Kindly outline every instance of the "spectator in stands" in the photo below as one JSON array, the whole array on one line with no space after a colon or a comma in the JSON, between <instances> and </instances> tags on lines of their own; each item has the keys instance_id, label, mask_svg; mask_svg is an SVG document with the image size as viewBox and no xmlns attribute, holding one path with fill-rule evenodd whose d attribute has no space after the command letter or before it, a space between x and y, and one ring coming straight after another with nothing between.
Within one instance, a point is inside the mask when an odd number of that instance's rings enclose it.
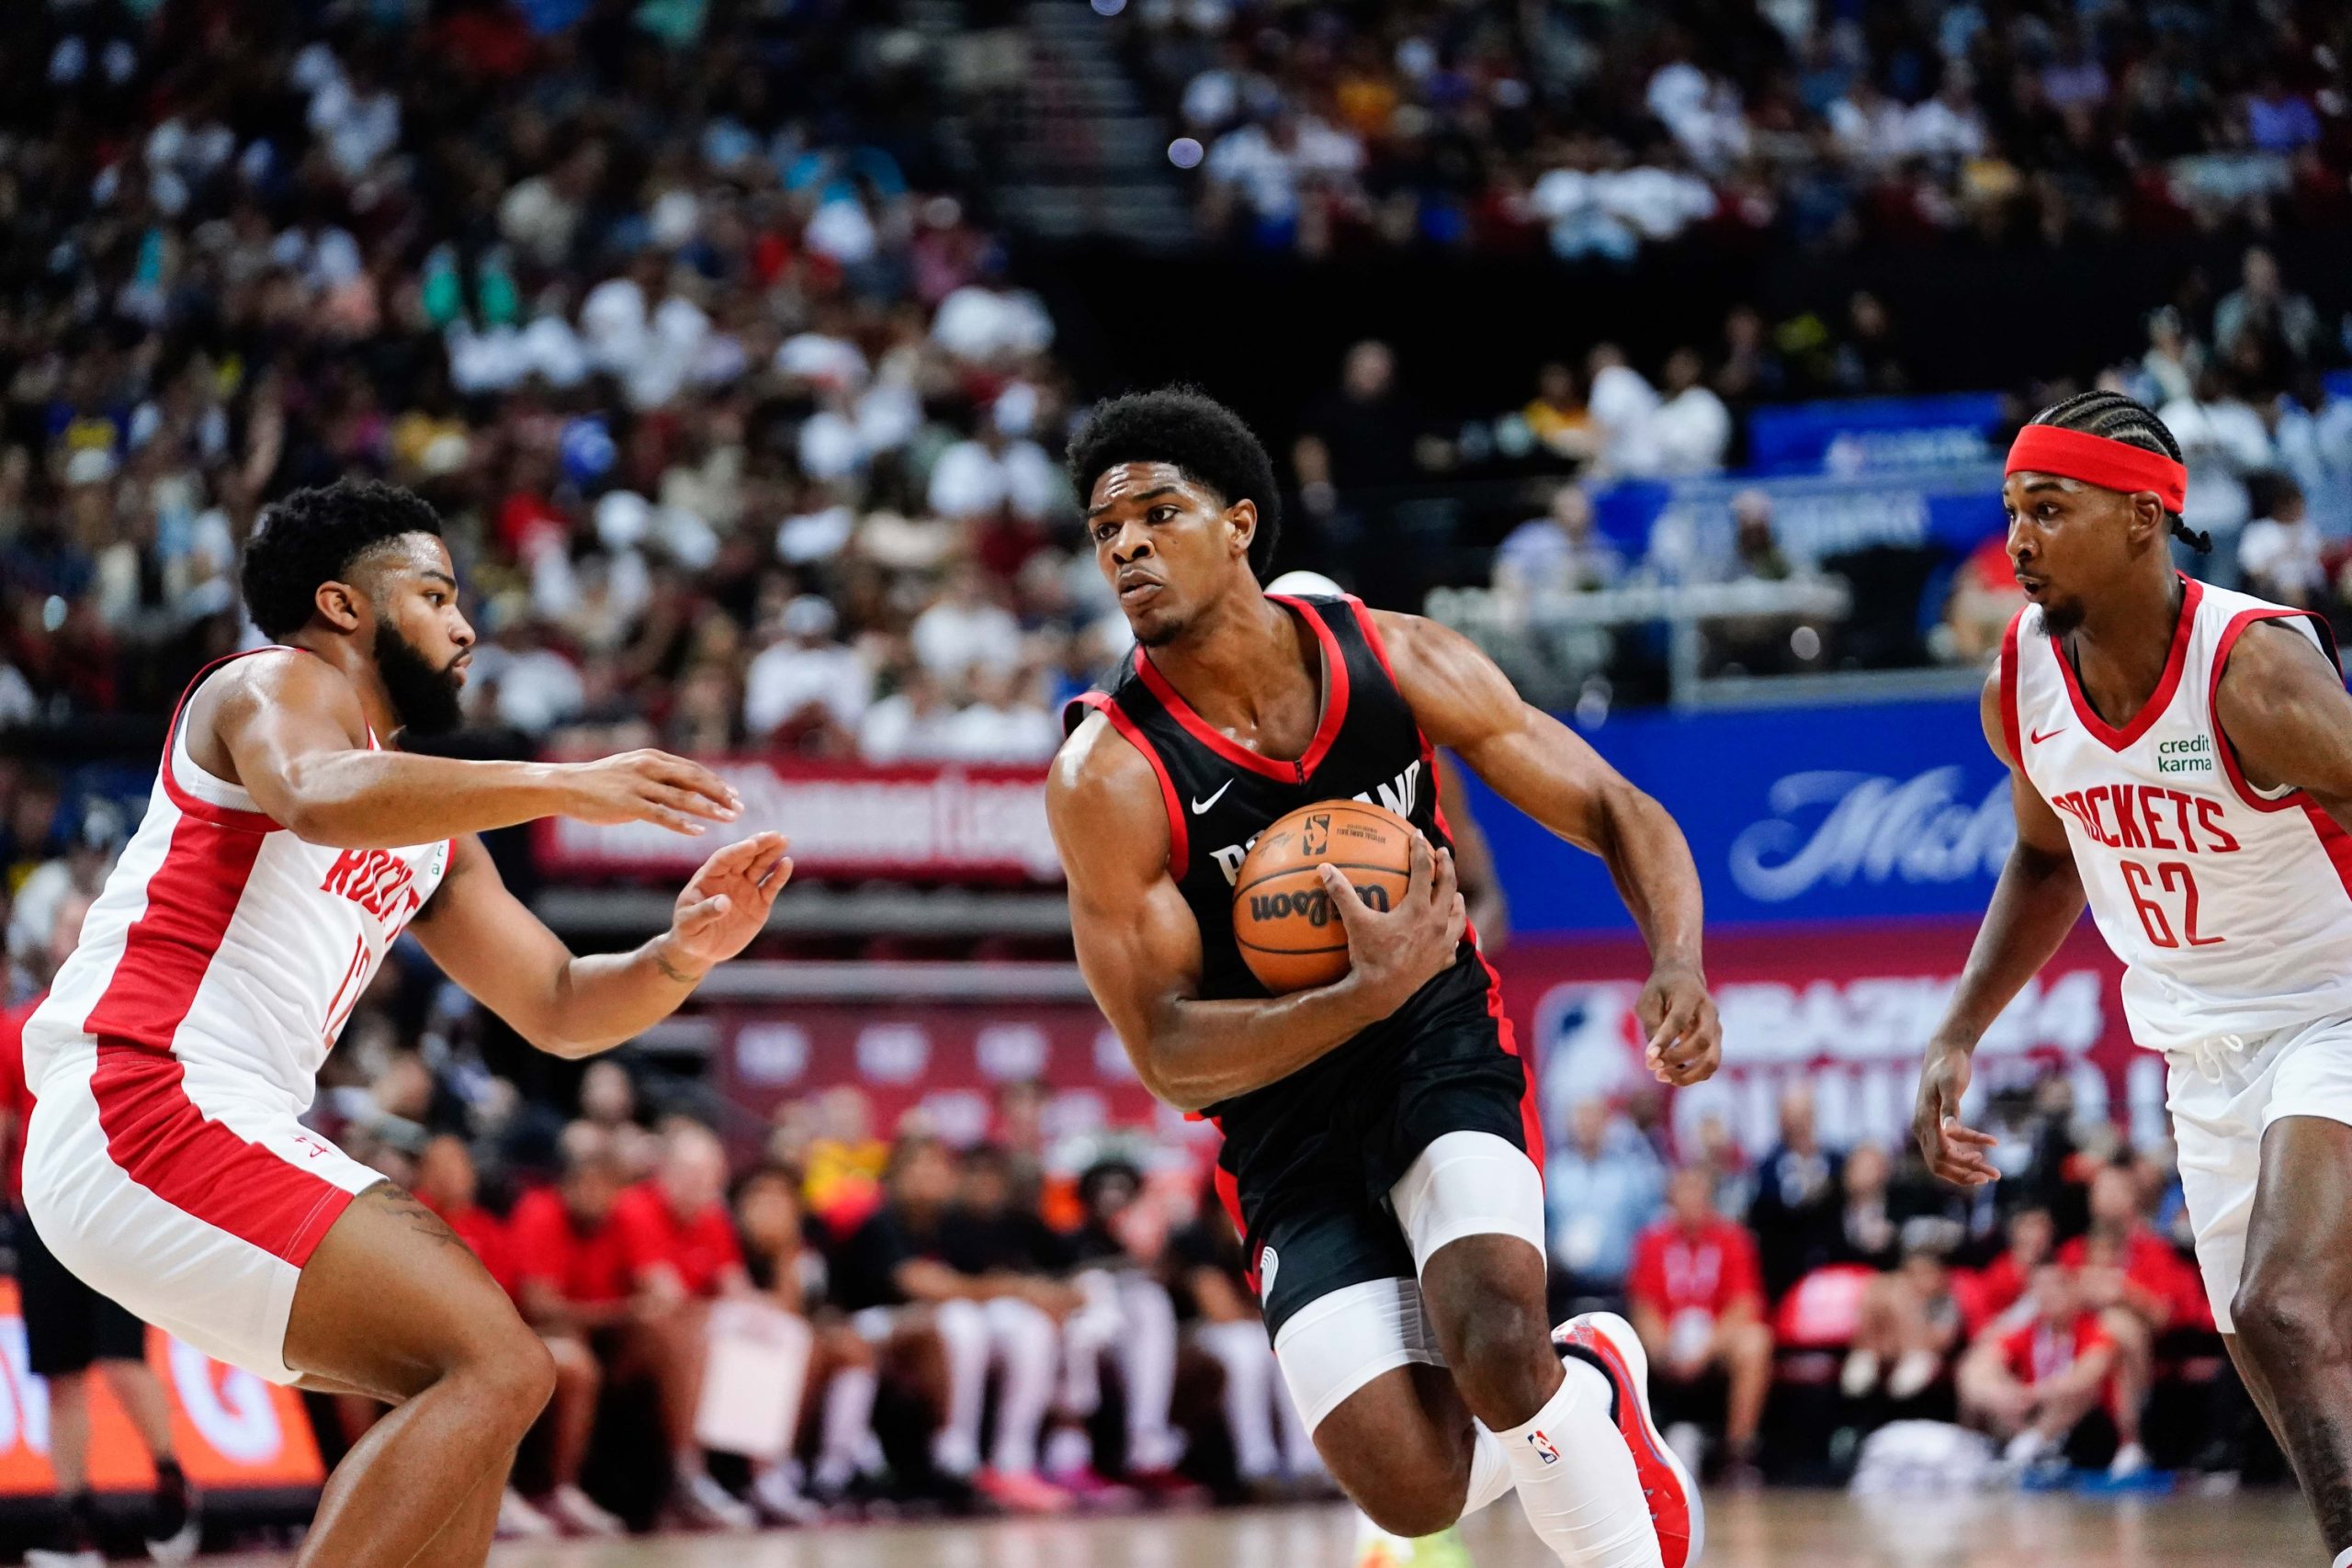
<instances>
[{"instance_id":1,"label":"spectator in stands","mask_svg":"<svg viewBox=\"0 0 2352 1568\"><path fill-rule=\"evenodd\" d=\"M2056 1229L2049 1209L2035 1204L2013 1210L2006 1223L2007 1241L2003 1250L1979 1272L1977 1286L1982 1314L1988 1320L1998 1320L2009 1313L2023 1300L2036 1269L2055 1257Z\"/></svg>"},{"instance_id":2,"label":"spectator in stands","mask_svg":"<svg viewBox=\"0 0 2352 1568\"><path fill-rule=\"evenodd\" d=\"M1888 1205L1893 1165L1885 1150L1874 1143L1861 1142L1847 1152L1841 1166L1838 1238L1833 1250L1839 1260L1861 1263L1882 1271L1896 1266L1901 1255L1899 1223Z\"/></svg>"},{"instance_id":3,"label":"spectator in stands","mask_svg":"<svg viewBox=\"0 0 2352 1568\"><path fill-rule=\"evenodd\" d=\"M1664 369L1665 396L1649 417L1647 428L1657 472L1669 476L1718 472L1724 465L1733 435L1731 416L1722 399L1703 380L1703 365L1695 347L1678 348L1667 360Z\"/></svg>"},{"instance_id":4,"label":"spectator in stands","mask_svg":"<svg viewBox=\"0 0 2352 1568\"><path fill-rule=\"evenodd\" d=\"M1598 447L1591 416L1577 394L1574 374L1567 365L1556 361L1544 364L1539 371L1536 394L1519 412L1531 436L1555 457L1578 464L1589 462Z\"/></svg>"},{"instance_id":5,"label":"spectator in stands","mask_svg":"<svg viewBox=\"0 0 2352 1568\"><path fill-rule=\"evenodd\" d=\"M1554 1146L1546 1165L1544 1189L1549 1219L1551 1295L1555 1318L1586 1309L1623 1310L1636 1240L1657 1212L1665 1190L1665 1171L1651 1148L1600 1098L1577 1101L1570 1113L1568 1137Z\"/></svg>"},{"instance_id":6,"label":"spectator in stands","mask_svg":"<svg viewBox=\"0 0 2352 1568\"><path fill-rule=\"evenodd\" d=\"M2006 532L1990 534L1962 560L1953 576L1952 586L1945 606L1942 627L1946 640L1939 651L1952 662L1980 664L1994 657L2015 614L2027 603L2016 579L2014 565L2007 553Z\"/></svg>"},{"instance_id":7,"label":"spectator in stands","mask_svg":"<svg viewBox=\"0 0 2352 1568\"><path fill-rule=\"evenodd\" d=\"M1570 479L1556 487L1544 515L1519 524L1496 549L1493 567L1494 587L1512 603L1522 604L1535 596L1588 592L1614 587L1624 574L1624 559L1614 545L1596 531L1592 498L1584 485Z\"/></svg>"},{"instance_id":8,"label":"spectator in stands","mask_svg":"<svg viewBox=\"0 0 2352 1568\"><path fill-rule=\"evenodd\" d=\"M591 1393L551 1407L549 1462L551 1491L533 1506L575 1533L598 1536L620 1535L621 1523L578 1487L578 1478L588 1450L597 1407L594 1391L605 1361L618 1354L630 1320L632 1285L621 1235L612 1222L613 1208L626 1186L626 1174L608 1131L583 1121L567 1128L562 1138L562 1169L558 1186L527 1191L516 1201L507 1227L515 1297L521 1310L548 1346L562 1382L588 1384Z\"/></svg>"},{"instance_id":9,"label":"spectator in stands","mask_svg":"<svg viewBox=\"0 0 2352 1568\"><path fill-rule=\"evenodd\" d=\"M2021 1475L2063 1466L2065 1446L2075 1428L2107 1399L2117 1356L2098 1314L2084 1301L2073 1272L2051 1260L2037 1266L2031 1275L2024 1320L2011 1324L1998 1322L1979 1336L1960 1365L1958 1383L1962 1416L2006 1443L2004 1461Z\"/></svg>"},{"instance_id":10,"label":"spectator in stands","mask_svg":"<svg viewBox=\"0 0 2352 1568\"><path fill-rule=\"evenodd\" d=\"M2141 379L2145 383L2134 395L2153 408L2190 397L2208 360L2203 345L2187 332L2177 309L2166 305L2151 313L2148 323L2149 346L2140 362Z\"/></svg>"},{"instance_id":11,"label":"spectator in stands","mask_svg":"<svg viewBox=\"0 0 2352 1568\"><path fill-rule=\"evenodd\" d=\"M1877 1390L1883 1376L1886 1396L1897 1405L1917 1398L1934 1384L1970 1325L1969 1314L1941 1249L1934 1242L1923 1241L1905 1247L1900 1269L1873 1277L1862 1296L1853 1340L1841 1373L1841 1389L1849 1399L1862 1400Z\"/></svg>"},{"instance_id":12,"label":"spectator in stands","mask_svg":"<svg viewBox=\"0 0 2352 1568\"><path fill-rule=\"evenodd\" d=\"M2275 257L2267 248L2251 245L2242 260L2241 287L2222 298L2215 308L2212 335L2224 360L2233 360L2244 343L2256 343L2283 371L2286 364L2308 361L2319 347L2321 326L2319 315L2309 297L2287 289Z\"/></svg>"},{"instance_id":13,"label":"spectator in stands","mask_svg":"<svg viewBox=\"0 0 2352 1568\"><path fill-rule=\"evenodd\" d=\"M2149 1462L2140 1442L2141 1419L2150 1393L2155 1342L2174 1328L2211 1324L2199 1272L2147 1222L2140 1179L2128 1166L2108 1165L2096 1171L2089 1187L2090 1230L2059 1247L2057 1261L2075 1273L2080 1303L2094 1313L2113 1350L2112 1394L2109 1407L2118 1430L2119 1445L2110 1473L2120 1479L2144 1472Z\"/></svg>"},{"instance_id":14,"label":"spectator in stands","mask_svg":"<svg viewBox=\"0 0 2352 1568\"><path fill-rule=\"evenodd\" d=\"M921 664L903 670L898 688L872 704L862 719L858 734L858 752L865 761L876 763L909 762L949 760L956 755L956 714L944 678Z\"/></svg>"},{"instance_id":15,"label":"spectator in stands","mask_svg":"<svg viewBox=\"0 0 2352 1568\"><path fill-rule=\"evenodd\" d=\"M947 727L949 754L961 761L1001 765L1041 764L1050 760L1063 739L1059 723L1041 697L1041 678L1035 671L986 666L974 669L970 682L970 701L952 716Z\"/></svg>"},{"instance_id":16,"label":"spectator in stands","mask_svg":"<svg viewBox=\"0 0 2352 1568\"><path fill-rule=\"evenodd\" d=\"M723 1148L709 1128L678 1118L662 1134L660 1161L653 1176L628 1189L615 1202L613 1218L639 1304L635 1332L639 1362L651 1373L661 1396L663 1428L673 1462L672 1509L686 1522L731 1529L752 1529L757 1517L712 1477L695 1432L708 1348L709 1306L717 1299L748 1297L752 1292L725 1198L727 1166Z\"/></svg>"},{"instance_id":17,"label":"spectator in stands","mask_svg":"<svg viewBox=\"0 0 2352 1568\"><path fill-rule=\"evenodd\" d=\"M772 1524L806 1524L821 1517L822 1507L803 1494L806 1474L799 1461L800 1413L822 1402L824 1447L819 1459L820 1495L838 1498L860 1474L879 1471L882 1460L871 1423L876 1383L872 1348L835 1315L818 1324L824 1274L821 1255L809 1244L797 1179L791 1172L763 1168L747 1177L737 1190L733 1208L746 1267L764 1318L752 1320L760 1343L802 1357L802 1384L790 1401L783 1456L754 1459L751 1497L763 1518Z\"/></svg>"},{"instance_id":18,"label":"spectator in stands","mask_svg":"<svg viewBox=\"0 0 2352 1568\"><path fill-rule=\"evenodd\" d=\"M1171 1236L1162 1258L1170 1292L1193 1342L1217 1363L1223 1373L1222 1409L1239 1482L1246 1495L1265 1495L1281 1481L1295 1485L1322 1479L1326 1472L1305 1424L1283 1384L1255 1303L1240 1239L1214 1190L1205 1190L1194 1222Z\"/></svg>"},{"instance_id":19,"label":"spectator in stands","mask_svg":"<svg viewBox=\"0 0 2352 1568\"><path fill-rule=\"evenodd\" d=\"M1069 1495L1035 1474L1038 1428L1055 1393L1057 1318L1076 1304L1067 1287L1031 1272L994 1269L993 1262L1039 1245L1031 1225L1007 1210L976 1217L958 1204L959 1173L952 1151L935 1137L908 1136L894 1147L885 1179L886 1201L828 1254L832 1292L858 1331L902 1379L924 1384L941 1416L931 1442L931 1463L950 1483L977 1483L991 1499L1019 1513L1055 1513L1069 1507ZM981 1439L990 1371L999 1371L997 1467L981 1472Z\"/></svg>"},{"instance_id":20,"label":"spectator in stands","mask_svg":"<svg viewBox=\"0 0 2352 1568\"><path fill-rule=\"evenodd\" d=\"M789 601L775 618L773 641L752 659L744 680L743 728L753 739L780 749L838 757L854 751L857 729L872 700L873 674L856 651L834 638L839 617L831 603L819 594L801 594Z\"/></svg>"},{"instance_id":21,"label":"spectator in stands","mask_svg":"<svg viewBox=\"0 0 2352 1568\"><path fill-rule=\"evenodd\" d=\"M966 680L977 667L1012 668L1018 664L1022 652L1019 627L1012 615L997 600L995 590L983 569L974 561L964 561L951 570L944 594L913 620L910 634L915 657L923 670L946 682Z\"/></svg>"},{"instance_id":22,"label":"spectator in stands","mask_svg":"<svg viewBox=\"0 0 2352 1568\"><path fill-rule=\"evenodd\" d=\"M1046 1473L1055 1483L1082 1495L1096 1480L1092 1444L1085 1427L1101 1405L1101 1370L1106 1360L1117 1369L1125 1401L1125 1443L1118 1471L1130 1484L1164 1492L1172 1485L1184 1444L1170 1422L1179 1343L1174 1306L1167 1287L1140 1254L1136 1205L1143 1190L1143 1173L1130 1161L1114 1157L1097 1162L1080 1175L1077 1193L1084 1218L1065 1246L1073 1269L1069 1279L1083 1303L1062 1323L1064 1379L1045 1457Z\"/></svg>"},{"instance_id":23,"label":"spectator in stands","mask_svg":"<svg viewBox=\"0 0 2352 1568\"><path fill-rule=\"evenodd\" d=\"M2281 472L2270 471L2250 477L2247 489L2255 516L2240 536L2238 559L2247 592L2282 604L2326 612L2332 609L2329 575L2324 557L2324 540L2308 513L2305 495L2294 479Z\"/></svg>"},{"instance_id":24,"label":"spectator in stands","mask_svg":"<svg viewBox=\"0 0 2352 1568\"><path fill-rule=\"evenodd\" d=\"M1829 1260L1837 1247L1839 1229L1841 1160L1819 1141L1815 1100L1810 1086L1799 1081L1783 1089L1779 1108L1779 1140L1757 1168L1755 1197L1747 1212L1747 1222L1757 1239L1763 1288L1769 1296L1776 1300L1807 1271Z\"/></svg>"},{"instance_id":25,"label":"spectator in stands","mask_svg":"<svg viewBox=\"0 0 2352 1568\"><path fill-rule=\"evenodd\" d=\"M1589 411L1600 437L1594 465L1597 471L1613 476L1649 474L1658 468L1657 449L1651 426L1660 402L1656 389L1629 364L1621 347L1606 341L1594 346L1588 357Z\"/></svg>"},{"instance_id":26,"label":"spectator in stands","mask_svg":"<svg viewBox=\"0 0 2352 1568\"><path fill-rule=\"evenodd\" d=\"M1087 1302L1062 1276L1069 1258L1065 1242L1046 1226L1031 1195L1016 1190L1012 1163L990 1145L966 1153L946 1250L970 1295L940 1314L940 1331L947 1348L950 1380L969 1389L971 1397L952 1405L949 1430L959 1460L966 1447L978 1455L979 1386L991 1365L1001 1370L987 1465L974 1479L983 1494L1019 1512L1058 1512L1069 1506L1071 1494L1040 1476L1040 1446L1044 1424L1057 1393L1054 1373L1068 1353L1068 1329ZM971 1420L959 1429L956 1416L967 1409Z\"/></svg>"},{"instance_id":27,"label":"spectator in stands","mask_svg":"<svg viewBox=\"0 0 2352 1568\"><path fill-rule=\"evenodd\" d=\"M1688 1403L1701 1385L1719 1381L1725 1391L1722 1476L1728 1484L1747 1485L1757 1482L1757 1437L1772 1372L1772 1332L1764 1319L1765 1300L1755 1240L1747 1229L1714 1209L1709 1171L1694 1166L1675 1172L1667 1189L1668 1215L1638 1238L1628 1280L1631 1317L1650 1358L1652 1381L1666 1401Z\"/></svg>"},{"instance_id":28,"label":"spectator in stands","mask_svg":"<svg viewBox=\"0 0 2352 1568\"><path fill-rule=\"evenodd\" d=\"M2257 412L2229 388L2219 370L2209 368L2199 376L2190 396L2164 405L2159 415L2181 445L2189 477L2184 517L2189 527L2212 534L2221 551L2224 576L2239 533L2251 515L2245 476L2272 467L2276 460L2268 432Z\"/></svg>"}]
</instances>

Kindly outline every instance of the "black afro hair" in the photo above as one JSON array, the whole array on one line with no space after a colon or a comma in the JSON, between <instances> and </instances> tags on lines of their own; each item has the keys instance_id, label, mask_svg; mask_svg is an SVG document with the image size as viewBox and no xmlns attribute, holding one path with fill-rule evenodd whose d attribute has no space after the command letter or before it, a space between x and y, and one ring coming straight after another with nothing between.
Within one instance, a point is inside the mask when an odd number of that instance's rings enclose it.
<instances>
[{"instance_id":1,"label":"black afro hair","mask_svg":"<svg viewBox=\"0 0 2352 1568\"><path fill-rule=\"evenodd\" d=\"M1261 581L1267 578L1280 534L1280 499L1271 458L1257 437L1234 412L1193 386L1175 386L1121 396L1097 405L1072 438L1067 455L1067 471L1080 499L1091 496L1094 483L1108 468L1133 462L1166 462L1229 505L1245 499L1255 503L1259 522L1248 551L1251 569Z\"/></svg>"},{"instance_id":2,"label":"black afro hair","mask_svg":"<svg viewBox=\"0 0 2352 1568\"><path fill-rule=\"evenodd\" d=\"M280 639L301 628L311 619L319 585L345 578L356 558L382 542L408 534L441 535L441 522L432 506L413 491L374 479L345 479L331 485L297 491L266 509L244 550L241 580L247 610L256 626L266 636Z\"/></svg>"}]
</instances>

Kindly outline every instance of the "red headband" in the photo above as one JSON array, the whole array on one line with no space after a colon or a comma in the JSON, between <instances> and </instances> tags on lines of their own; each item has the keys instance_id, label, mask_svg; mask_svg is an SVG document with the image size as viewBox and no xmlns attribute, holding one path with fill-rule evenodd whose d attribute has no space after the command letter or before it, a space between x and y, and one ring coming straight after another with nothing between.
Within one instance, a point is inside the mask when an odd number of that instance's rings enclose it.
<instances>
[{"instance_id":1,"label":"red headband","mask_svg":"<svg viewBox=\"0 0 2352 1568\"><path fill-rule=\"evenodd\" d=\"M2064 477L2126 493L2154 491L2166 510L2178 514L2184 508L2188 473L2183 464L2158 452L2095 434L2047 425L2029 424L2020 429L2008 453L2004 474L2031 471Z\"/></svg>"}]
</instances>

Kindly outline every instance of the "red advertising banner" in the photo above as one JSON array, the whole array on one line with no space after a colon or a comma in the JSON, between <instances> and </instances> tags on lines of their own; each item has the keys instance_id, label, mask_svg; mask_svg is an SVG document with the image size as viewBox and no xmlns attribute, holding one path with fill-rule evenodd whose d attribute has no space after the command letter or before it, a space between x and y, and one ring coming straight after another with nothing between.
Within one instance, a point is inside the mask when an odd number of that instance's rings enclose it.
<instances>
[{"instance_id":1,"label":"red advertising banner","mask_svg":"<svg viewBox=\"0 0 2352 1568\"><path fill-rule=\"evenodd\" d=\"M732 830L739 834L773 829L788 835L797 874L805 877L888 876L935 881L1059 882L1061 872L1045 814L1043 769L914 765L878 767L778 759L718 759L708 762L741 795L745 810ZM541 865L552 874L661 876L692 872L710 852L708 843L645 823L597 826L558 818L537 823L536 843Z\"/></svg>"},{"instance_id":2,"label":"red advertising banner","mask_svg":"<svg viewBox=\"0 0 2352 1568\"><path fill-rule=\"evenodd\" d=\"M175 1446L189 1477L206 1491L315 1486L323 1482L323 1467L306 1413L295 1392L215 1361L160 1331L149 1330L147 1355L170 1401ZM30 1373L16 1283L0 1280L0 1495L49 1495L56 1490L50 1464L50 1419L46 1382ZM103 1378L92 1378L89 1472L92 1487L101 1491L146 1490L153 1485L153 1472L144 1447Z\"/></svg>"},{"instance_id":3,"label":"red advertising banner","mask_svg":"<svg viewBox=\"0 0 2352 1568\"><path fill-rule=\"evenodd\" d=\"M1974 937L1975 921L1932 920L1817 929L1775 928L1710 934L1706 966L1724 1026L1724 1067L1714 1081L1676 1096L1673 1126L1684 1136L1707 1114L1720 1114L1751 1154L1767 1150L1776 1139L1776 1104L1784 1087L1800 1080L1814 1087L1825 1140L1839 1145L1861 1137L1887 1144L1906 1136L1921 1051L1943 1013ZM2132 1044L2116 989L2121 968L2086 921L1987 1033L1978 1051L1970 1103L2000 1088L2062 1070L2072 1082L2078 1113L2124 1121L2137 1138L2164 1135L2164 1060ZM1499 962L1510 1013L1537 1055L1545 1125L1556 1134L1577 1099L1623 1096L1648 1081L1639 1064L1643 1037L1633 1010L1648 961L1636 940L1515 942Z\"/></svg>"},{"instance_id":4,"label":"red advertising banner","mask_svg":"<svg viewBox=\"0 0 2352 1568\"><path fill-rule=\"evenodd\" d=\"M1117 1037L1091 1003L965 1004L791 1003L762 1008L714 1010L722 1032L716 1062L721 1086L731 1102L765 1117L780 1103L849 1084L864 1090L874 1111L873 1127L886 1134L906 1111L920 1106L941 1134L963 1143L986 1136L992 1126L996 1094L1007 1083L1038 1081L1049 1089L1045 1127L1050 1137L1163 1120L1182 1128L1182 1120L1157 1104L1137 1079Z\"/></svg>"}]
</instances>

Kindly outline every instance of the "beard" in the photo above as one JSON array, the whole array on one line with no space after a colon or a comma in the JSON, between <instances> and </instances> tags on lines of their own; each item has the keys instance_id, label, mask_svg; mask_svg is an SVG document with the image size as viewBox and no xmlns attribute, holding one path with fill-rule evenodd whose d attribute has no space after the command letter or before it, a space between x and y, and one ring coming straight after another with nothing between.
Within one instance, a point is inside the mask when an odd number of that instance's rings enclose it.
<instances>
[{"instance_id":1,"label":"beard","mask_svg":"<svg viewBox=\"0 0 2352 1568\"><path fill-rule=\"evenodd\" d=\"M459 684L451 667L435 667L387 621L379 624L372 653L389 699L404 733L423 738L445 735L456 730L463 721Z\"/></svg>"},{"instance_id":2,"label":"beard","mask_svg":"<svg viewBox=\"0 0 2352 1568\"><path fill-rule=\"evenodd\" d=\"M2042 630L2052 637L2065 637L2079 629L2085 619L2086 610L2081 599L2047 599L2041 607Z\"/></svg>"}]
</instances>

